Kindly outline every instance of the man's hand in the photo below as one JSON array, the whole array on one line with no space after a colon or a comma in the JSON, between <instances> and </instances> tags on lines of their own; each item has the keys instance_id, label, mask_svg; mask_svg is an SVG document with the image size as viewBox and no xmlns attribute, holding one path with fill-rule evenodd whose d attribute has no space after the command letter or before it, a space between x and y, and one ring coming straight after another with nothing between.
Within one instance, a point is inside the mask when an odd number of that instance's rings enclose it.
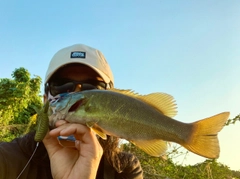
<instances>
[{"instance_id":1,"label":"man's hand","mask_svg":"<svg viewBox=\"0 0 240 179\"><path fill-rule=\"evenodd\" d=\"M103 152L103 150L97 139L96 135L91 129L86 126L80 124L76 124L68 123L63 120L61 120L56 123L56 128L50 131L46 136L43 141L48 153L50 159L52 176L56 179L74 179L78 178L85 179L95 179L98 168ZM58 136L68 136L73 134L76 138L75 147L64 147L60 145L57 139Z\"/></svg>"}]
</instances>

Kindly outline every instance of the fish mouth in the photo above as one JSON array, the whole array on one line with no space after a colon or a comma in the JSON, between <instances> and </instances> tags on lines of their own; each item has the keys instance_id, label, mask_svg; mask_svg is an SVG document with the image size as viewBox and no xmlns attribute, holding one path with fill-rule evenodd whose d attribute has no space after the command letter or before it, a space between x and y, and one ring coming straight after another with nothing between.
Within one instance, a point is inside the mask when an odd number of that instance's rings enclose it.
<instances>
[{"instance_id":1,"label":"fish mouth","mask_svg":"<svg viewBox=\"0 0 240 179\"><path fill-rule=\"evenodd\" d=\"M75 102L68 111L69 112L74 112L78 109L79 105L80 107L83 102L83 100L78 100L80 101Z\"/></svg>"}]
</instances>

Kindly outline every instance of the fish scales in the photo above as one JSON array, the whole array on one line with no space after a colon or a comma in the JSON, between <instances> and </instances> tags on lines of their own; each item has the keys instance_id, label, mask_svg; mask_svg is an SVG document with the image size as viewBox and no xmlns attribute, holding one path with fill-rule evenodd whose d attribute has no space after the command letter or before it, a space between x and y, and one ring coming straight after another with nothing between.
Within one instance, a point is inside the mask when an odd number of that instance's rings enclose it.
<instances>
[{"instance_id":1,"label":"fish scales","mask_svg":"<svg viewBox=\"0 0 240 179\"><path fill-rule=\"evenodd\" d=\"M178 142L183 140L188 136L192 129L187 124L177 121L161 114L158 110L139 100L122 94L109 91L108 93L102 91L92 92L90 91L86 93L83 92L84 96L89 99L89 105L93 110L92 112L89 108L89 111L79 113L84 119L88 119L89 121L98 119L97 125L101 127L108 134L114 135L128 140L137 139L161 139L169 141ZM79 122L79 117L72 120L73 116L79 116L77 111L76 114L71 116L66 119L71 122ZM119 130L116 130L121 126L123 127Z\"/></svg>"}]
</instances>

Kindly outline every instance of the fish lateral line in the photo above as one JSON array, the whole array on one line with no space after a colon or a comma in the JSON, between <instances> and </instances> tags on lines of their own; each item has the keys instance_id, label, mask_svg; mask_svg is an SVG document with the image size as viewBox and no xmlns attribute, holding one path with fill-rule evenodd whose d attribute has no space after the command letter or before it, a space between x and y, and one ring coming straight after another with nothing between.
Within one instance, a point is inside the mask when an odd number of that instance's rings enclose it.
<instances>
[{"instance_id":1,"label":"fish lateral line","mask_svg":"<svg viewBox=\"0 0 240 179\"><path fill-rule=\"evenodd\" d=\"M72 114L62 111L58 111L60 116L63 112L68 120L68 122L83 123L92 128L98 134L104 138L103 132L107 135L118 136L130 141L150 155L155 156L161 155L166 148L161 140L175 142L181 145L190 151L201 156L208 158L218 158L220 151L217 135L223 127L229 116L229 112L224 112L211 117L200 120L189 124L178 121L172 118L176 113L176 107L173 102L173 99L167 95L159 93L154 93L147 95L141 95L137 96L128 91L123 92L119 92L104 90L91 90L80 92L74 96L72 96L73 100L77 101L77 98L86 98L87 103L78 107ZM153 105L153 103L149 104L150 99L155 100L155 96L162 96L163 101L168 101L166 102L159 102L159 104ZM99 128L95 129L91 121L99 120L97 124ZM168 104L166 109L159 107L160 106L164 106L164 104ZM57 120L58 114L55 119L53 115L52 121ZM137 129L145 130L141 132Z\"/></svg>"}]
</instances>

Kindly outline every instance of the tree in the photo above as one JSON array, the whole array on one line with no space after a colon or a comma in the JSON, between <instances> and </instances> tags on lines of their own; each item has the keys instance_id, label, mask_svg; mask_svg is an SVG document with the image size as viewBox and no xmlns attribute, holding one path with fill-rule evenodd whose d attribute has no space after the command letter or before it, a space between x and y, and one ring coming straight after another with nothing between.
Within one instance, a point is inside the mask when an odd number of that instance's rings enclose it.
<instances>
[{"instance_id":1,"label":"tree","mask_svg":"<svg viewBox=\"0 0 240 179\"><path fill-rule=\"evenodd\" d=\"M32 115L36 113L34 108L40 108L42 105L42 100L40 95L40 89L41 79L38 75L33 78L30 77L30 73L24 68L19 68L14 70L12 74L13 79L4 78L0 80L0 125L1 123L0 131L1 129L0 136L0 141L9 141L18 136L22 134L27 127Z\"/></svg>"},{"instance_id":2,"label":"tree","mask_svg":"<svg viewBox=\"0 0 240 179\"><path fill-rule=\"evenodd\" d=\"M216 178L221 179L225 179L240 178L240 171L233 171L227 166L217 162L217 160L213 159L208 159L201 163L191 166L192 165L184 166L180 165L173 162L173 159L181 155L186 155L186 152L183 152L179 149L183 148L178 145L174 146L165 156L161 157L152 157L148 155L130 143L126 143L122 145L123 150L127 151L136 155L140 161L144 172L144 178L148 179L172 179L170 178L179 179L186 178L209 179L214 179ZM226 122L225 127L231 125L229 124L234 124L238 121L240 121L240 115L237 115L234 119L230 119Z\"/></svg>"},{"instance_id":3,"label":"tree","mask_svg":"<svg viewBox=\"0 0 240 179\"><path fill-rule=\"evenodd\" d=\"M190 165L184 166L177 164L172 161L172 158L179 154L179 148L174 149L164 156L162 157L152 157L148 155L130 143L126 143L122 145L123 150L130 152L136 155L140 161L144 172L144 179L181 179L186 178L186 179L190 178L203 179L225 179L240 178L240 171L231 171L229 167L218 162L214 159L208 159L201 163L196 164L192 166Z\"/></svg>"},{"instance_id":4,"label":"tree","mask_svg":"<svg viewBox=\"0 0 240 179\"><path fill-rule=\"evenodd\" d=\"M236 118L230 119L228 120L225 125L228 126L231 124L234 124L238 121L240 121L240 114L235 117Z\"/></svg>"},{"instance_id":5,"label":"tree","mask_svg":"<svg viewBox=\"0 0 240 179\"><path fill-rule=\"evenodd\" d=\"M15 70L12 74L13 79L9 79L5 78L0 80L0 141L9 141L29 130L36 121L36 115L35 108L40 109L43 104L40 94L40 89L41 79L38 75L31 79L29 72L23 68L15 69ZM174 163L172 159L184 154L179 147L173 147L173 149L163 157L152 157L142 151L129 142L122 145L123 150L133 153L139 158L144 172L144 179L179 179L186 178L209 179L214 179L216 178L221 179L240 178L240 171L231 171L229 167L217 162L217 160L210 160L208 159L202 163L191 166L184 166ZM233 119L227 120L226 126L237 123L235 122L240 120L240 114Z\"/></svg>"}]
</instances>

